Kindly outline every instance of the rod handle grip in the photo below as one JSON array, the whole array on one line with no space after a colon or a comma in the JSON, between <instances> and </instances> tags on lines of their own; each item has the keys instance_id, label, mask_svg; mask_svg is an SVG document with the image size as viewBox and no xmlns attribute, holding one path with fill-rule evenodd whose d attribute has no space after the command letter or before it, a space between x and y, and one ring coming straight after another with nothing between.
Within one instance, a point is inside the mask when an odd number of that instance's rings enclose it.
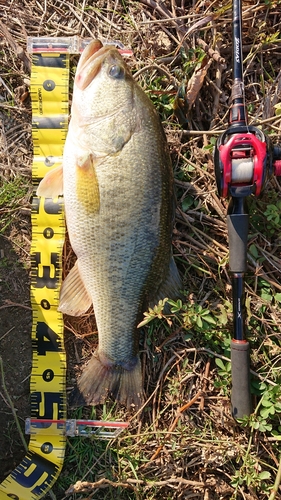
<instances>
[{"instance_id":1,"label":"rod handle grip","mask_svg":"<svg viewBox=\"0 0 281 500\"><path fill-rule=\"evenodd\" d=\"M231 340L231 363L232 385L231 399L232 409L232 416L236 419L251 415L251 407L250 380L250 349L249 342L245 341L239 341Z\"/></svg>"},{"instance_id":2,"label":"rod handle grip","mask_svg":"<svg viewBox=\"0 0 281 500\"><path fill-rule=\"evenodd\" d=\"M242 273L247 271L247 243L249 223L249 218L248 214L232 214L227 216L227 221L229 244L229 260L230 270L233 272L240 272Z\"/></svg>"}]
</instances>

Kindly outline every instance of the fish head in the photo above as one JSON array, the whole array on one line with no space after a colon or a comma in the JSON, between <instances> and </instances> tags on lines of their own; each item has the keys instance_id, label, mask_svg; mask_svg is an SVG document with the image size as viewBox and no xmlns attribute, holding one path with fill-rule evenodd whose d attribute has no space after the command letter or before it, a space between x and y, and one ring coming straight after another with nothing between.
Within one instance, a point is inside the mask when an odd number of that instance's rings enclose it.
<instances>
[{"instance_id":1,"label":"fish head","mask_svg":"<svg viewBox=\"0 0 281 500\"><path fill-rule=\"evenodd\" d=\"M103 119L108 120L114 115L120 113L124 115L132 110L133 106L134 92L135 83L131 74L123 58L116 48L111 46L103 46L101 42L97 40L93 40L84 50L80 58L77 68L74 83L72 114L78 125L82 126L99 122Z\"/></svg>"}]
</instances>

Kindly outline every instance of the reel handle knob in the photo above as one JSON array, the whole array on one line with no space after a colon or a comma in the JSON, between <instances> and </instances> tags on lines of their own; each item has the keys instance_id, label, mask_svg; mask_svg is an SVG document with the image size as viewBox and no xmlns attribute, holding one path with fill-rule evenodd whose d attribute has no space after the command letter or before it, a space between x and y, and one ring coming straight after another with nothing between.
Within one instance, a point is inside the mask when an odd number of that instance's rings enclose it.
<instances>
[{"instance_id":1,"label":"reel handle knob","mask_svg":"<svg viewBox=\"0 0 281 500\"><path fill-rule=\"evenodd\" d=\"M278 177L280 177L281 175L281 160L275 160L273 163L274 171L274 175Z\"/></svg>"}]
</instances>

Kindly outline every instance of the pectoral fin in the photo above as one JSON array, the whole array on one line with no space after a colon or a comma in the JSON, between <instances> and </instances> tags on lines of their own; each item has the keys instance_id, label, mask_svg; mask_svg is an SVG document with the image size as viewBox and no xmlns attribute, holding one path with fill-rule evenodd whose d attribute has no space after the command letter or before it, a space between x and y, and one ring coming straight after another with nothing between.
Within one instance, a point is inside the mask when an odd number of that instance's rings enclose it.
<instances>
[{"instance_id":1,"label":"pectoral fin","mask_svg":"<svg viewBox=\"0 0 281 500\"><path fill-rule=\"evenodd\" d=\"M47 173L40 183L38 187L36 192L37 196L42 196L46 198L55 198L58 196L63 194L63 169L62 164Z\"/></svg>"},{"instance_id":2,"label":"pectoral fin","mask_svg":"<svg viewBox=\"0 0 281 500\"><path fill-rule=\"evenodd\" d=\"M92 214L98 211L100 206L99 186L94 164L93 156L90 154L78 159L76 167L76 192L78 200L83 205L86 210L88 214Z\"/></svg>"},{"instance_id":3,"label":"pectoral fin","mask_svg":"<svg viewBox=\"0 0 281 500\"><path fill-rule=\"evenodd\" d=\"M87 311L92 304L92 300L86 289L79 273L78 260L75 265L67 276L62 285L60 296L60 302L58 310L66 314L73 316L79 316Z\"/></svg>"}]
</instances>

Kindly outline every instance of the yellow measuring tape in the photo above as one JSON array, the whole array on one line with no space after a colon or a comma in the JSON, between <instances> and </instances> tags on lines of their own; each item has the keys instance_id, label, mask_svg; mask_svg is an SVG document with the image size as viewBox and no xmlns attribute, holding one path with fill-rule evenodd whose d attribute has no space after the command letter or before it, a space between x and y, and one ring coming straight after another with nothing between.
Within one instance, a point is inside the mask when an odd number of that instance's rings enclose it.
<instances>
[{"instance_id":1,"label":"yellow measuring tape","mask_svg":"<svg viewBox=\"0 0 281 500\"><path fill-rule=\"evenodd\" d=\"M65 426L62 421L66 421L66 405L65 382L66 360L63 338L64 328L62 314L57 311L62 269L61 261L62 249L64 243L65 227L62 201L34 197L32 206L31 289L31 301L33 314L32 335L32 350L33 354L30 390L31 394L31 419L53 420L58 422L46 423L39 427L31 424L31 433L28 452L22 461L0 486L0 499L31 500L41 498L53 485L60 473L63 464L66 440L65 433ZM58 166L61 162L68 123L69 55L67 51L69 40L64 45L61 38L52 46L54 39L31 39L32 65L31 88L33 123L32 132L34 151L32 174L35 191L39 182L51 168Z\"/></svg>"},{"instance_id":2,"label":"yellow measuring tape","mask_svg":"<svg viewBox=\"0 0 281 500\"><path fill-rule=\"evenodd\" d=\"M31 397L31 416L26 421L26 430L30 435L29 449L23 460L16 468L0 485L0 500L34 500L42 498L54 484L60 473L63 463L67 436L89 436L94 434L106 439L115 437L124 429L128 427L128 422L112 422L85 420L66 420L66 397L65 388L66 358L63 339L64 327L62 313L57 312L62 275L62 263L61 259L65 233L65 226L62 200L38 198L34 195L32 209L31 280L31 301L33 314L32 333L32 370L30 387ZM32 132L34 152L32 171L34 193L40 181L50 170L61 164L63 151L68 125L69 53L81 53L90 40L75 36L55 38L28 38L28 49L32 54L31 90L32 106Z\"/></svg>"}]
</instances>

